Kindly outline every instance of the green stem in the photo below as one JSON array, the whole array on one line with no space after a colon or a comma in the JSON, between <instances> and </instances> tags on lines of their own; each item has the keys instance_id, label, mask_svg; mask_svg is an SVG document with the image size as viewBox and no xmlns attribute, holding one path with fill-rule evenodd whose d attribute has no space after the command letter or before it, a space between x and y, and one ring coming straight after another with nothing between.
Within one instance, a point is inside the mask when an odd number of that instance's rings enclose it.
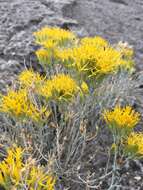
<instances>
[{"instance_id":1,"label":"green stem","mask_svg":"<svg viewBox=\"0 0 143 190\"><path fill-rule=\"evenodd\" d=\"M113 164L112 177L110 187L109 186L108 190L113 190L113 187L115 182L116 176L117 164L116 160L117 161L118 148L116 147L115 146L114 157ZM115 144L117 145L117 140L115 136L113 134L113 139Z\"/></svg>"}]
</instances>

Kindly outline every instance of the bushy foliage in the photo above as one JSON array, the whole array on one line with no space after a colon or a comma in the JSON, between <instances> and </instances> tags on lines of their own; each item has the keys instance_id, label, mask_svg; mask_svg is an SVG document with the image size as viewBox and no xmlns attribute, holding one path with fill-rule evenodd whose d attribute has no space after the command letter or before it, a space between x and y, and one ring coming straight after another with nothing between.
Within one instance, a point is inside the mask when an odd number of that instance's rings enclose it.
<instances>
[{"instance_id":1,"label":"bushy foliage","mask_svg":"<svg viewBox=\"0 0 143 190\"><path fill-rule=\"evenodd\" d=\"M106 176L111 176L111 182L109 189L113 189L118 183L117 177L115 177L116 171L118 167L117 158L128 159L136 158L140 159L143 155L142 133L137 133L133 132L134 127L139 123L141 115L132 108L132 101L138 100L138 82L132 78L134 70L133 49L127 44L122 42L112 45L104 39L100 37L85 37L80 39L72 32L58 28L45 27L34 33L35 41L41 48L36 51L36 55L43 69L43 75L31 69L26 69L20 73L14 85L7 90L7 94L1 95L0 110L6 122L5 128L3 130L10 142L18 144L16 148L8 149L8 154L4 160L0 163L0 184L7 189L13 188L18 189L41 190L48 189L46 190L61 189L61 183L57 178L62 176L64 180L70 180L75 182L82 183L86 187L96 188ZM98 139L100 132L106 125L112 135L112 142L107 145L111 152L114 156L114 160L109 159L113 165L112 170L108 172L108 167L106 167L105 175L101 176L97 179L93 179L94 175L89 176L88 172L84 166L83 160L86 152L87 143L98 144ZM24 149L28 150L26 154L31 155L30 160L26 157L22 158ZM89 156L93 158L99 153L92 151ZM33 158L37 159L39 164L38 166ZM137 88L135 93L133 88ZM43 162L45 166L40 166Z\"/></svg>"},{"instance_id":2,"label":"bushy foliage","mask_svg":"<svg viewBox=\"0 0 143 190\"><path fill-rule=\"evenodd\" d=\"M50 174L51 173L48 174L46 170L42 167L37 165L35 160L30 157L23 161L23 158L24 150L21 149L23 148L17 147L12 147L14 148L9 148L7 151L7 155L5 159L0 163L0 183L6 190L13 189L17 189L21 190L24 189L35 190L33 189L42 190L54 190L55 180Z\"/></svg>"}]
</instances>

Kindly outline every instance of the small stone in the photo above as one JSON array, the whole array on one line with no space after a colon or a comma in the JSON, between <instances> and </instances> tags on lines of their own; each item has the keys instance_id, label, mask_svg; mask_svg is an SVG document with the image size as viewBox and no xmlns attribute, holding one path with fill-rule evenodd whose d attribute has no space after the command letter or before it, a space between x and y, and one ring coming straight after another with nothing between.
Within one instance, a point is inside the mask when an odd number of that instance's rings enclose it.
<instances>
[{"instance_id":1,"label":"small stone","mask_svg":"<svg viewBox=\"0 0 143 190\"><path fill-rule=\"evenodd\" d=\"M140 181L141 180L141 176L135 176L134 179L137 179L135 180Z\"/></svg>"}]
</instances>

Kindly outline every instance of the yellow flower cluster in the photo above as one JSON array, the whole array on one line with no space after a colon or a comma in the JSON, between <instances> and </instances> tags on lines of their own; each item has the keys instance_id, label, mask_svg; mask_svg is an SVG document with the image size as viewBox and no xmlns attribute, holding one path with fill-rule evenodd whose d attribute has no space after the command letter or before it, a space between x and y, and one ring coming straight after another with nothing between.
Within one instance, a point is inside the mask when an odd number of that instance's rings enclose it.
<instances>
[{"instance_id":1,"label":"yellow flower cluster","mask_svg":"<svg viewBox=\"0 0 143 190\"><path fill-rule=\"evenodd\" d=\"M34 72L31 70L26 70L21 73L18 78L19 83L19 89L17 90L8 89L7 95L3 95L1 100L0 109L1 112L6 113L13 117L14 117L19 120L25 121L25 119L29 119L33 121L34 122L40 122L44 121L49 118L49 117L51 113L48 108L47 101L52 100L68 100L72 98L76 94L80 91L87 93L88 89L88 85L84 82L81 86L81 88L77 85L76 81L66 74L60 74L54 75L51 79L47 79ZM46 104L45 102L41 102L41 96L46 98Z\"/></svg>"},{"instance_id":2,"label":"yellow flower cluster","mask_svg":"<svg viewBox=\"0 0 143 190\"><path fill-rule=\"evenodd\" d=\"M75 40L76 36L71 32L67 30L61 29L56 27L51 28L49 27L45 27L40 30L34 33L35 39L36 39L36 43L40 44L43 48L40 49L36 51L36 55L40 63L46 64L50 64L53 60L53 58L55 62L56 58L56 53L59 48L65 47L71 45L72 45Z\"/></svg>"},{"instance_id":3,"label":"yellow flower cluster","mask_svg":"<svg viewBox=\"0 0 143 190\"><path fill-rule=\"evenodd\" d=\"M24 164L23 160L23 156L24 150L21 149L23 148L18 147L14 147L11 149L9 148L7 152L7 156L0 164L0 185L1 185L7 190L13 189L17 189L22 190L24 187L25 186L30 190L34 190L36 186L36 189L38 190L54 190L55 180L50 174L45 173L43 168L41 166L37 166L35 161L31 159L27 159Z\"/></svg>"},{"instance_id":4,"label":"yellow flower cluster","mask_svg":"<svg viewBox=\"0 0 143 190\"><path fill-rule=\"evenodd\" d=\"M135 146L136 149L135 154L138 155L142 155L143 157L143 133L138 133L132 132L134 133L131 133L129 137L127 139L127 144L129 147L133 147L134 148Z\"/></svg>"},{"instance_id":5,"label":"yellow flower cluster","mask_svg":"<svg viewBox=\"0 0 143 190\"><path fill-rule=\"evenodd\" d=\"M78 69L78 71L86 74L90 77L93 76L102 75L110 73L116 71L117 67L119 67L120 61L120 53L115 50L111 48L107 48L104 50L103 50L100 48L96 48L96 46L90 45L84 45L74 49L73 54L73 56L76 68Z\"/></svg>"},{"instance_id":6,"label":"yellow flower cluster","mask_svg":"<svg viewBox=\"0 0 143 190\"><path fill-rule=\"evenodd\" d=\"M53 93L52 95L53 85L50 79L48 80L46 80L42 86L39 86L38 90L37 88L37 93L42 96L48 99L52 97Z\"/></svg>"},{"instance_id":7,"label":"yellow flower cluster","mask_svg":"<svg viewBox=\"0 0 143 190\"><path fill-rule=\"evenodd\" d=\"M74 40L76 37L73 33L67 30L61 29L57 27L49 28L51 27L45 27L40 30L36 32L34 32L34 35L36 39L36 43L37 43L45 47L46 48L53 47L58 44L58 45L62 45L67 42Z\"/></svg>"},{"instance_id":8,"label":"yellow flower cluster","mask_svg":"<svg viewBox=\"0 0 143 190\"><path fill-rule=\"evenodd\" d=\"M39 88L39 92L41 95L46 97L49 98L51 97L57 99L67 99L73 97L78 91L78 86L74 80L68 75L64 74L59 74L53 77L53 78L46 81L45 80L45 85L41 86L41 88Z\"/></svg>"},{"instance_id":9,"label":"yellow flower cluster","mask_svg":"<svg viewBox=\"0 0 143 190\"><path fill-rule=\"evenodd\" d=\"M71 96L75 94L77 92L78 88L78 87L75 81L68 75L62 74L58 74L58 75L53 77L51 81L52 81L54 89L53 87L53 91L55 91L60 95L65 97L66 96Z\"/></svg>"},{"instance_id":10,"label":"yellow flower cluster","mask_svg":"<svg viewBox=\"0 0 143 190\"><path fill-rule=\"evenodd\" d=\"M22 156L21 158L22 153L22 149L20 148L15 149L17 150L10 149L8 150L8 154L6 159L0 163L0 184L4 185L5 186L7 182L7 180L11 180L8 178L11 178L13 183L17 184L20 180L21 176L21 172L19 171L21 171L23 166L22 161Z\"/></svg>"},{"instance_id":11,"label":"yellow flower cluster","mask_svg":"<svg viewBox=\"0 0 143 190\"><path fill-rule=\"evenodd\" d=\"M20 82L21 87L28 88L26 87L30 88L29 87L35 88L35 86L40 85L41 85L41 84L44 79L45 78L41 77L39 73L35 73L31 70L24 70L23 73L22 71L18 77L18 79Z\"/></svg>"},{"instance_id":12,"label":"yellow flower cluster","mask_svg":"<svg viewBox=\"0 0 143 190\"><path fill-rule=\"evenodd\" d=\"M72 64L72 66L76 68L78 72L85 74L89 77L93 77L94 76L96 77L105 75L116 72L120 69L118 68L130 69L132 66L132 62L129 61L123 58L122 52L117 50L109 45L104 39L97 37L93 38L86 38L81 40L81 44L77 47L73 47L72 49L56 50L56 57L62 61L68 63L68 62Z\"/></svg>"},{"instance_id":13,"label":"yellow flower cluster","mask_svg":"<svg viewBox=\"0 0 143 190\"><path fill-rule=\"evenodd\" d=\"M121 43L114 47L113 47L104 39L98 36L94 37L86 37L75 41L74 45L64 46L64 42L71 41L76 38L72 32L57 28L50 28L46 27L34 33L34 35L36 38L36 42L40 44L44 48L37 51L36 54L40 62L46 64L50 64L51 62L66 63L66 65L74 69L81 74L83 74L89 77L100 77L117 72L121 68L128 70L133 69L133 63L132 58L133 52L131 48L125 47L125 45Z\"/></svg>"},{"instance_id":14,"label":"yellow flower cluster","mask_svg":"<svg viewBox=\"0 0 143 190\"><path fill-rule=\"evenodd\" d=\"M114 137L114 141L113 145L118 147L119 148L123 148L125 155L129 155L134 157L134 156L138 157L143 156L143 133L137 133L133 132L134 127L137 125L140 119L140 115L139 113L134 111L130 106L128 106L121 108L118 104L112 111L108 110L104 111L103 116ZM122 145L121 147L119 146Z\"/></svg>"},{"instance_id":15,"label":"yellow flower cluster","mask_svg":"<svg viewBox=\"0 0 143 190\"><path fill-rule=\"evenodd\" d=\"M127 128L131 129L139 122L140 118L140 114L134 111L130 106L125 106L127 107L121 108L118 104L114 109L113 111L108 110L103 113L104 118L107 124L111 125L115 126L114 125L120 128Z\"/></svg>"},{"instance_id":16,"label":"yellow flower cluster","mask_svg":"<svg viewBox=\"0 0 143 190\"><path fill-rule=\"evenodd\" d=\"M33 103L28 96L27 92L25 89L21 89L17 91L11 90L9 90L7 95L3 96L2 99L0 109L1 112L8 113L8 114L17 118L29 118L36 122L41 121L43 114L45 118L49 118L48 117L50 114L46 107L37 108L39 107Z\"/></svg>"}]
</instances>

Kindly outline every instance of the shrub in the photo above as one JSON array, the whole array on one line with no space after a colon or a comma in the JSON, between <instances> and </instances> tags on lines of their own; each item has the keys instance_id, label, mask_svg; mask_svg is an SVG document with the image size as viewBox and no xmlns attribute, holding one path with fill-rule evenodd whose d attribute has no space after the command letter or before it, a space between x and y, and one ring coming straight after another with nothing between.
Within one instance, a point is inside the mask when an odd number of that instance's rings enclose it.
<instances>
[{"instance_id":1,"label":"shrub","mask_svg":"<svg viewBox=\"0 0 143 190\"><path fill-rule=\"evenodd\" d=\"M133 49L125 43L120 43L112 45L104 39L100 37L85 37L80 39L72 32L57 28L45 27L34 33L35 41L41 48L35 52L43 69L43 75L30 69L22 71L15 82L15 84L8 89L7 94L1 96L0 110L6 122L6 126L3 130L12 143L16 143L17 147L8 150L8 154L4 161L1 162L0 167L1 171L0 182L6 189L15 187L21 189L26 188L31 189L46 189L50 190L54 189L55 179L52 174L62 177L69 187L69 181L81 183L88 188L95 188L109 176L111 180L108 189L110 190L117 186L120 179L116 174L119 168L118 159L127 160L135 157L139 159L142 157L142 143L140 144L142 133L134 133L133 130L140 120L140 114L132 108L133 101L140 101L139 79L133 79L134 66ZM104 167L104 175L100 172L98 177L93 173L90 175L85 165L98 155L99 151L88 152L90 141L95 150L99 148L98 140L101 136L103 128L110 129L110 135L112 135L112 143L108 143L105 147L105 154L109 148L115 159L109 158L109 161L112 165L110 172L107 164L106 170ZM47 175L46 167L36 164L36 161L22 157L25 147L29 155L31 155L42 164L46 164L49 172ZM56 179L56 188L62 188L60 180ZM86 159L88 155L90 159ZM11 162L13 167L10 166Z\"/></svg>"}]
</instances>

